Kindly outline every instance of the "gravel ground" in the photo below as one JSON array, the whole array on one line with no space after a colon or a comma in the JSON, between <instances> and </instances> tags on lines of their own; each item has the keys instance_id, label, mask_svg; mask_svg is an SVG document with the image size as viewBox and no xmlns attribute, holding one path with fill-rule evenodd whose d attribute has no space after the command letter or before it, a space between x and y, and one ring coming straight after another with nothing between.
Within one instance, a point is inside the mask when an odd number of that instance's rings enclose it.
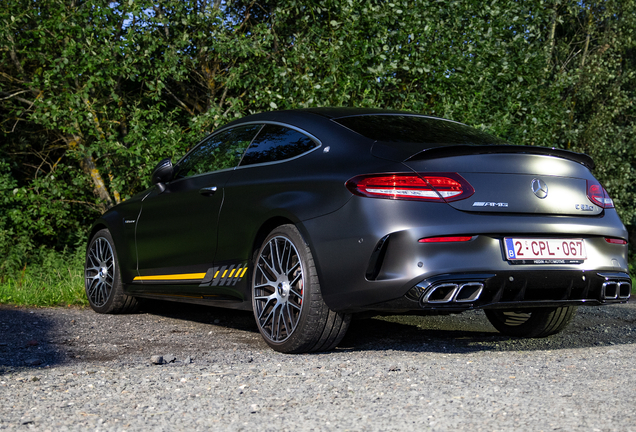
<instances>
[{"instance_id":1,"label":"gravel ground","mask_svg":"<svg viewBox=\"0 0 636 432\"><path fill-rule=\"evenodd\" d=\"M354 321L344 342L334 352L305 355L281 355L269 349L259 335L250 313L186 305L153 303L140 313L122 316L99 315L87 309L29 309L0 306L0 430L211 430L287 431L334 430L376 431L397 430L533 430L636 431L634 403L636 375L636 302L624 305L580 308L575 319L564 333L545 339L526 340L501 337L490 325L481 311L446 317L390 317ZM165 363L155 366L150 360L153 355L162 355Z\"/></svg>"}]
</instances>

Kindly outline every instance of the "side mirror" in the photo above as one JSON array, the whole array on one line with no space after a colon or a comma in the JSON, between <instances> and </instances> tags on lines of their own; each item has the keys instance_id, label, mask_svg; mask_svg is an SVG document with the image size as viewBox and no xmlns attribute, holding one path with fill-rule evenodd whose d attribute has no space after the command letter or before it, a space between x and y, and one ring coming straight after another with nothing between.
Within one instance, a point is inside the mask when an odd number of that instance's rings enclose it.
<instances>
[{"instance_id":1,"label":"side mirror","mask_svg":"<svg viewBox=\"0 0 636 432\"><path fill-rule=\"evenodd\" d=\"M165 190L165 183L169 182L173 178L174 174L174 168L170 158L167 158L162 160L157 164L152 173L151 180L152 183L157 185L160 193Z\"/></svg>"}]
</instances>

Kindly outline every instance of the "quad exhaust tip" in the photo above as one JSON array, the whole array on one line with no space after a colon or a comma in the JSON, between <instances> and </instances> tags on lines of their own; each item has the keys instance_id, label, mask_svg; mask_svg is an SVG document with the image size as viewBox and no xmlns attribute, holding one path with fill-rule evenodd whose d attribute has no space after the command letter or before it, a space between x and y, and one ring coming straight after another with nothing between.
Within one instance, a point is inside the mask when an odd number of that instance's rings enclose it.
<instances>
[{"instance_id":1,"label":"quad exhaust tip","mask_svg":"<svg viewBox=\"0 0 636 432\"><path fill-rule=\"evenodd\" d=\"M601 296L602 300L629 300L631 293L631 283L626 281L614 281L610 280L603 283L601 292Z\"/></svg>"},{"instance_id":2,"label":"quad exhaust tip","mask_svg":"<svg viewBox=\"0 0 636 432\"><path fill-rule=\"evenodd\" d=\"M443 283L427 287L419 287L424 289L423 293L420 297L420 305L429 304L465 303L477 301L485 288L483 282L463 282L461 283Z\"/></svg>"},{"instance_id":3,"label":"quad exhaust tip","mask_svg":"<svg viewBox=\"0 0 636 432\"><path fill-rule=\"evenodd\" d=\"M419 298L419 304L423 309L427 306L439 304L464 304L478 301L484 290L484 282L474 281L467 282L442 282L434 284L423 282L415 286L410 292L411 299L415 300ZM625 280L624 278L618 279L623 274L598 274L606 279L602 285L600 301L618 301L622 302L630 299L632 287L631 281Z\"/></svg>"}]
</instances>

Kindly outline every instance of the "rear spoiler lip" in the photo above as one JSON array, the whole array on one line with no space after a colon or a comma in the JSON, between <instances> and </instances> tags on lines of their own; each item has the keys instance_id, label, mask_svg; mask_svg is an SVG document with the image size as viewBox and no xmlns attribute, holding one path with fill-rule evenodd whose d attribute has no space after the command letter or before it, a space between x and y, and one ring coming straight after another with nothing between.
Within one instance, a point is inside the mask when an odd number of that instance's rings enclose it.
<instances>
[{"instance_id":1,"label":"rear spoiler lip","mask_svg":"<svg viewBox=\"0 0 636 432\"><path fill-rule=\"evenodd\" d=\"M433 147L419 152L407 158L404 162L410 161L432 159L447 157L468 155L485 154L503 154L508 153L548 155L575 161L585 166L591 170L595 169L595 164L592 158L585 154L561 149L545 147L518 145L454 145L456 146Z\"/></svg>"}]
</instances>

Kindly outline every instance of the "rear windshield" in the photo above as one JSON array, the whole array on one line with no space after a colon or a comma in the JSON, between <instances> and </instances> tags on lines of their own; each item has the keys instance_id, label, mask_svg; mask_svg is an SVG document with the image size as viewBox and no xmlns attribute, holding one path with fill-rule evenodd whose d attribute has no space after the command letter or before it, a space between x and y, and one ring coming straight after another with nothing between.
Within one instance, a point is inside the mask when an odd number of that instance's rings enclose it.
<instances>
[{"instance_id":1,"label":"rear windshield","mask_svg":"<svg viewBox=\"0 0 636 432\"><path fill-rule=\"evenodd\" d=\"M503 140L465 125L445 120L425 117L406 115L382 114L384 115L363 115L339 118L334 121L372 140L397 143L418 143L440 145L476 145L505 144Z\"/></svg>"}]
</instances>

